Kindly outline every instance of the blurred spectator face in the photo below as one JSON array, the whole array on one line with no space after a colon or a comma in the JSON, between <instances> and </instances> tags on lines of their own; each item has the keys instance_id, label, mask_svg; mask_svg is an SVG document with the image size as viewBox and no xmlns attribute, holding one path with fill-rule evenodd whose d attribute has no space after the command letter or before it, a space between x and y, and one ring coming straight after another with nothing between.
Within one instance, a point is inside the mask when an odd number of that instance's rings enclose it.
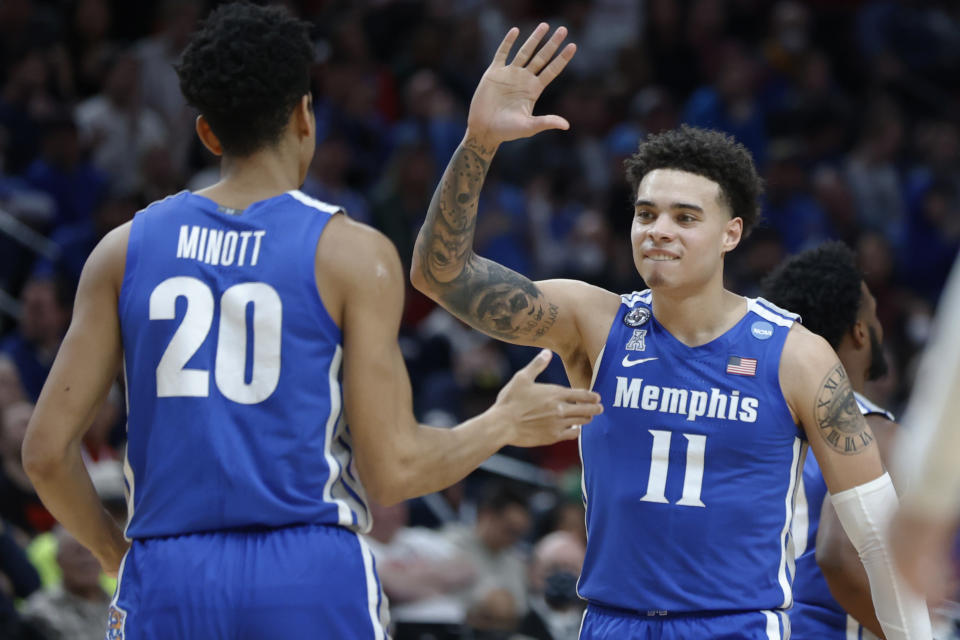
<instances>
[{"instance_id":1,"label":"blurred spectator face","mask_svg":"<svg viewBox=\"0 0 960 640\"><path fill-rule=\"evenodd\" d=\"M847 229L856 226L856 210L853 198L848 185L837 170L831 168L817 171L813 179L814 194L818 203L828 215L838 229Z\"/></svg>"},{"instance_id":2,"label":"blurred spectator face","mask_svg":"<svg viewBox=\"0 0 960 640\"><path fill-rule=\"evenodd\" d=\"M21 295L22 313L20 320L20 330L22 334L29 342L40 343L48 342L60 339L65 331L69 321L69 310L62 307L57 299L56 284L50 280L31 280L25 285Z\"/></svg>"},{"instance_id":3,"label":"blurred spectator face","mask_svg":"<svg viewBox=\"0 0 960 640\"><path fill-rule=\"evenodd\" d=\"M190 35L196 28L200 10L199 3L195 0L166 0L161 7L163 23L163 30L173 46L174 50L179 52L186 43Z\"/></svg>"},{"instance_id":4,"label":"blurred spectator face","mask_svg":"<svg viewBox=\"0 0 960 640\"><path fill-rule=\"evenodd\" d=\"M137 102L139 88L139 63L132 53L123 53L115 60L106 77L104 89L105 93L114 104L126 106Z\"/></svg>"},{"instance_id":5,"label":"blurred spectator face","mask_svg":"<svg viewBox=\"0 0 960 640\"><path fill-rule=\"evenodd\" d=\"M756 77L756 67L753 59L746 54L741 45L731 42L726 44L722 51L717 84L717 89L723 99L728 102L751 98L754 92Z\"/></svg>"},{"instance_id":6,"label":"blurred spectator face","mask_svg":"<svg viewBox=\"0 0 960 640\"><path fill-rule=\"evenodd\" d=\"M857 251L861 270L864 275L864 280L872 291L880 290L886 287L890 280L893 269L893 257L889 246L881 234L874 232L864 234L858 244Z\"/></svg>"},{"instance_id":7,"label":"blurred spectator face","mask_svg":"<svg viewBox=\"0 0 960 640\"><path fill-rule=\"evenodd\" d=\"M2 432L0 432L0 455L7 459L20 460L20 452L26 432L29 421L34 409L34 404L27 402L16 402L5 409L2 414Z\"/></svg>"},{"instance_id":8,"label":"blurred spectator face","mask_svg":"<svg viewBox=\"0 0 960 640\"><path fill-rule=\"evenodd\" d=\"M478 535L485 546L492 551L499 551L507 549L513 546L526 536L532 524L531 517L528 510L519 504L508 504L499 512L489 509L481 510L478 514L476 527Z\"/></svg>"},{"instance_id":9,"label":"blurred spectator face","mask_svg":"<svg viewBox=\"0 0 960 640\"><path fill-rule=\"evenodd\" d=\"M385 544L389 543L398 531L407 525L409 510L406 501L390 506L384 506L372 501L369 504L373 521L372 528L370 534L373 538Z\"/></svg>"},{"instance_id":10,"label":"blurred spectator face","mask_svg":"<svg viewBox=\"0 0 960 640\"><path fill-rule=\"evenodd\" d=\"M44 89L48 80L48 69L41 50L35 48L13 65L10 72L8 81L14 95L23 98L28 97Z\"/></svg>"},{"instance_id":11,"label":"blurred spectator face","mask_svg":"<svg viewBox=\"0 0 960 640\"><path fill-rule=\"evenodd\" d=\"M100 589L99 583L100 569L99 563L90 551L84 547L64 529L59 529L58 536L57 560L62 572L64 589L69 592L77 594L88 594L92 591Z\"/></svg>"},{"instance_id":12,"label":"blurred spectator face","mask_svg":"<svg viewBox=\"0 0 960 640\"><path fill-rule=\"evenodd\" d=\"M65 171L69 171L76 167L80 160L80 148L78 132L73 122L65 122L52 125L44 133L42 145L44 158L53 166Z\"/></svg>"},{"instance_id":13,"label":"blurred spectator face","mask_svg":"<svg viewBox=\"0 0 960 640\"><path fill-rule=\"evenodd\" d=\"M518 608L513 595L506 589L496 588L488 591L474 604L470 608L467 614L467 625L473 629L487 631L511 631L516 628L518 616Z\"/></svg>"},{"instance_id":14,"label":"blurred spectator face","mask_svg":"<svg viewBox=\"0 0 960 640\"><path fill-rule=\"evenodd\" d=\"M531 574L531 586L535 593L543 593L546 579L550 574L565 573L578 577L581 571L585 555L585 548L582 542L573 535L565 531L556 531L545 536L534 547L530 570Z\"/></svg>"},{"instance_id":15,"label":"blurred spectator face","mask_svg":"<svg viewBox=\"0 0 960 640\"><path fill-rule=\"evenodd\" d=\"M0 411L4 411L8 407L18 402L25 400L25 395L19 373L15 363L10 358L0 355Z\"/></svg>"},{"instance_id":16,"label":"blurred spectator face","mask_svg":"<svg viewBox=\"0 0 960 640\"><path fill-rule=\"evenodd\" d=\"M798 53L805 49L808 41L808 13L802 4L790 0L777 3L773 12L773 23L772 27L777 41L783 49L791 53Z\"/></svg>"},{"instance_id":17,"label":"blurred spectator face","mask_svg":"<svg viewBox=\"0 0 960 640\"><path fill-rule=\"evenodd\" d=\"M74 31L88 42L102 39L107 33L110 27L110 20L111 16L109 8L104 0L81 0L77 3L74 18Z\"/></svg>"}]
</instances>

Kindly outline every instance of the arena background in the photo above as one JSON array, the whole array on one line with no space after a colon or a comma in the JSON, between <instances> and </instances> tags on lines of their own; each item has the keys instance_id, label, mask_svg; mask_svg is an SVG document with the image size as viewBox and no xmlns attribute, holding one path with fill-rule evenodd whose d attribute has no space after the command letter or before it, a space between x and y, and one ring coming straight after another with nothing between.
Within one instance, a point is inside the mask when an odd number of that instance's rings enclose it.
<instances>
[{"instance_id":1,"label":"arena background","mask_svg":"<svg viewBox=\"0 0 960 640\"><path fill-rule=\"evenodd\" d=\"M572 128L504 145L494 162L481 199L476 251L534 278L573 277L623 293L644 288L633 267L628 236L632 207L622 165L643 135L686 123L728 131L749 147L766 182L762 224L726 261L728 288L756 296L760 279L786 256L829 239L841 239L857 251L865 278L877 300L890 373L868 386L870 399L899 413L905 404L941 289L960 243L960 4L946 0L826 0L805 2L752 0L381 0L365 2L311 0L283 3L313 25L317 60L312 76L319 145L303 191L338 205L391 237L406 265L434 188L464 129L469 96L508 27L527 32L540 20L567 27L579 53L538 103L538 113L559 112ZM84 260L100 237L154 199L215 182L218 167L193 134L195 114L183 101L172 65L198 21L217 2L92 0L0 0L0 358L0 518L0 637L102 638L102 593L81 549L56 556L57 535L18 465L22 431L69 320L70 303ZM396 572L411 589L394 594L394 603L420 604L434 637L510 637L528 608L511 584L480 589L481 575L462 573L462 537L482 546L485 525L502 533L508 543L492 564L516 565L526 590L532 545L557 528L583 538L576 443L537 450L508 450L450 491L383 512L383 557L429 555ZM450 425L480 412L532 351L492 341L460 324L410 288L400 339L414 386L416 415L427 424ZM122 512L123 392L116 387L84 444L103 499ZM396 552L398 526L430 526L429 546L452 540L448 555L422 552L415 534ZM497 505L496 518L475 527L476 503ZM555 362L544 378L563 382L562 368ZM407 629L408 637L426 637L427 631ZM21 561L25 549L38 572ZM533 576L534 595L546 587ZM61 573L68 589L57 591Z\"/></svg>"}]
</instances>

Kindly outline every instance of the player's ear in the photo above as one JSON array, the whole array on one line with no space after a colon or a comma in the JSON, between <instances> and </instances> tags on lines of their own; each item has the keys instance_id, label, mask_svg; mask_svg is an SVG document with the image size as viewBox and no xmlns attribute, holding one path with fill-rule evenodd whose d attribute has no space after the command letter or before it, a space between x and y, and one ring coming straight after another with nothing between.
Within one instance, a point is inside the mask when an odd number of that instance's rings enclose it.
<instances>
[{"instance_id":1,"label":"player's ear","mask_svg":"<svg viewBox=\"0 0 960 640\"><path fill-rule=\"evenodd\" d=\"M721 248L722 254L725 254L737 247L742 237L743 231L743 220L739 217L734 217L726 222L723 233Z\"/></svg>"},{"instance_id":2,"label":"player's ear","mask_svg":"<svg viewBox=\"0 0 960 640\"><path fill-rule=\"evenodd\" d=\"M296 129L300 137L305 138L311 138L315 136L315 122L312 103L312 96L309 92L300 98L301 99L294 111L294 116Z\"/></svg>"},{"instance_id":3,"label":"player's ear","mask_svg":"<svg viewBox=\"0 0 960 640\"><path fill-rule=\"evenodd\" d=\"M851 338L856 349L861 349L865 347L869 344L869 331L865 322L861 320L857 320L850 329Z\"/></svg>"},{"instance_id":4,"label":"player's ear","mask_svg":"<svg viewBox=\"0 0 960 640\"><path fill-rule=\"evenodd\" d=\"M199 115L196 120L195 129L198 136L205 147L217 156L223 155L223 149L219 140L210 127L209 122L205 119L203 115Z\"/></svg>"}]
</instances>

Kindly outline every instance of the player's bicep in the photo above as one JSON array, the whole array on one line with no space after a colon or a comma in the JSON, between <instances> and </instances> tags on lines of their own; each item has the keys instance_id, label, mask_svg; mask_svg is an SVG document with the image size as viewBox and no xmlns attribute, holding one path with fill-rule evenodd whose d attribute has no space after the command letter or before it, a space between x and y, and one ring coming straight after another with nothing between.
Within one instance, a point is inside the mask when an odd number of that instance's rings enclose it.
<instances>
[{"instance_id":1,"label":"player's bicep","mask_svg":"<svg viewBox=\"0 0 960 640\"><path fill-rule=\"evenodd\" d=\"M874 436L858 407L850 381L836 354L822 338L800 327L796 327L788 336L781 365L781 380L788 401L800 420L831 493L835 493L867 482L881 475L883 471Z\"/></svg>"},{"instance_id":2,"label":"player's bicep","mask_svg":"<svg viewBox=\"0 0 960 640\"><path fill-rule=\"evenodd\" d=\"M27 445L61 451L67 444L80 438L91 422L100 403L118 374L122 353L122 344L117 307L119 284L122 278L129 227L124 226L108 234L92 253L84 267L78 288L71 322L39 398L27 433Z\"/></svg>"}]
</instances>

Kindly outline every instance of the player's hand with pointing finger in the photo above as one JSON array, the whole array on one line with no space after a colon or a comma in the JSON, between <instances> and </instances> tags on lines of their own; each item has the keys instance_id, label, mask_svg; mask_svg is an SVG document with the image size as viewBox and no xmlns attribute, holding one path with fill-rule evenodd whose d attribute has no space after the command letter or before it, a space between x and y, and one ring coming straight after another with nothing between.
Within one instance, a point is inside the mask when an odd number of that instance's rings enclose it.
<instances>
[{"instance_id":1,"label":"player's hand with pointing finger","mask_svg":"<svg viewBox=\"0 0 960 640\"><path fill-rule=\"evenodd\" d=\"M540 43L549 30L547 23L541 23L526 40L508 64L508 56L520 32L515 26L508 32L479 83L470 105L466 138L473 137L482 144L494 146L506 141L531 136L548 129L569 129L567 120L557 115L533 116L533 107L544 89L563 69L574 55L577 46L568 44L554 57L567 35L566 27L559 27L541 47Z\"/></svg>"},{"instance_id":2,"label":"player's hand with pointing finger","mask_svg":"<svg viewBox=\"0 0 960 640\"><path fill-rule=\"evenodd\" d=\"M599 394L585 389L575 389L553 384L538 383L534 380L545 370L552 357L550 350L542 350L532 361L514 375L510 381L499 393L492 410L499 413L509 430L508 442L512 445L525 447L547 445L562 440L575 439L579 434L579 426L587 423L603 411Z\"/></svg>"}]
</instances>

